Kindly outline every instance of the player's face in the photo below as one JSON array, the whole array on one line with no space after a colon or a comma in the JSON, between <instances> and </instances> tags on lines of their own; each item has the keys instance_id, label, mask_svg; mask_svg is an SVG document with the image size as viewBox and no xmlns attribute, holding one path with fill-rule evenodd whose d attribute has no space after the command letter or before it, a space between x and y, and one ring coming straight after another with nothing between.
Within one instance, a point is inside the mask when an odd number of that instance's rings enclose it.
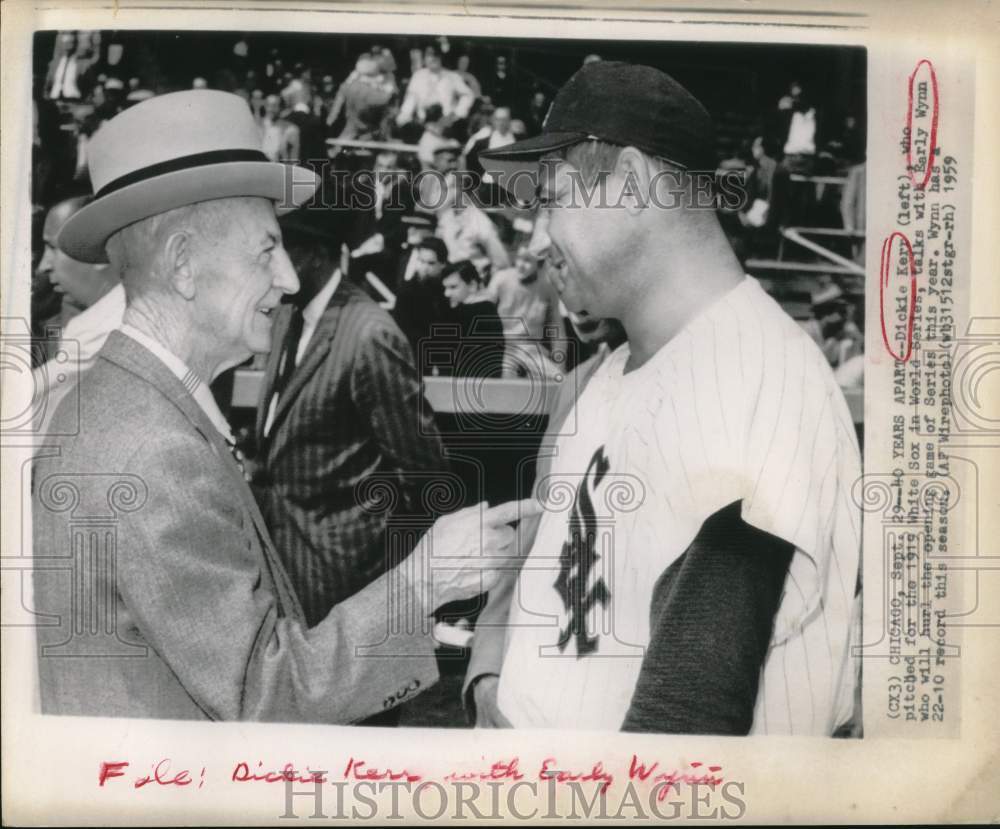
<instances>
[{"instance_id":1,"label":"player's face","mask_svg":"<svg viewBox=\"0 0 1000 829\"><path fill-rule=\"evenodd\" d=\"M616 239L619 215L623 212L600 204L600 198L596 195L588 201L582 191L580 173L570 163L562 161L555 166L553 175L543 175L540 190L544 230L548 237L548 276L568 309L577 312L587 312L595 316L618 316L614 301L616 269L614 263L620 237Z\"/></svg>"},{"instance_id":2,"label":"player's face","mask_svg":"<svg viewBox=\"0 0 1000 829\"><path fill-rule=\"evenodd\" d=\"M226 212L211 239L200 239L194 251L197 280L196 286L200 327L215 354L232 366L253 354L270 351L274 314L283 296L299 291L299 281L283 245L273 206L267 199L227 199Z\"/></svg>"}]
</instances>

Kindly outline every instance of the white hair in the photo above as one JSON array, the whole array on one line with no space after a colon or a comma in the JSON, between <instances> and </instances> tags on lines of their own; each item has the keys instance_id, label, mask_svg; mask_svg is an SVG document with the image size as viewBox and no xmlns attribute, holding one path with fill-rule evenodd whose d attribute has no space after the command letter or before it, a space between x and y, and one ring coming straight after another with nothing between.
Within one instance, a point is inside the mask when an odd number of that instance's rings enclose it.
<instances>
[{"instance_id":1,"label":"white hair","mask_svg":"<svg viewBox=\"0 0 1000 829\"><path fill-rule=\"evenodd\" d=\"M244 202L242 198L228 198L200 202L159 213L126 226L111 236L105 245L109 260L122 279L128 301L156 290L160 282L160 257L165 241L176 231L183 230L203 237L207 234L215 236L220 230L220 220L229 220L235 215L234 202Z\"/></svg>"}]
</instances>

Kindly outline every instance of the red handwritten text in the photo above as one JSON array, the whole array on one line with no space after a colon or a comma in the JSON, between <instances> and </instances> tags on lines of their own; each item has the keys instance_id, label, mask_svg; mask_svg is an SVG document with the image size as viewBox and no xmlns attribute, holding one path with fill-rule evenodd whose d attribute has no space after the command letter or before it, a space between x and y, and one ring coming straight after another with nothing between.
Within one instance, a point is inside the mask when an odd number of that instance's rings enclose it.
<instances>
[{"instance_id":1,"label":"red handwritten text","mask_svg":"<svg viewBox=\"0 0 1000 829\"><path fill-rule=\"evenodd\" d=\"M348 762L343 774L344 779L367 780L387 780L394 781L403 779L409 782L416 782L421 780L421 776L404 770L397 772L390 769L380 770L374 767L366 768L366 762L351 757Z\"/></svg>"},{"instance_id":2,"label":"red handwritten text","mask_svg":"<svg viewBox=\"0 0 1000 829\"><path fill-rule=\"evenodd\" d=\"M934 164L937 141L939 110L938 85L935 71L932 62L924 58L917 64L908 81L908 99L906 133L907 139L907 171L914 186L919 190L923 190L930 179ZM917 168L923 167L923 178L918 180L914 173L913 152L915 143L919 146L923 158ZM914 88L918 75L925 65L929 72L930 90L934 96L931 102L927 101L928 84L926 79L917 83L917 94L915 103ZM926 130L918 127L917 141L914 143L913 122L916 107L916 116L922 119L930 116L930 129Z\"/></svg>"},{"instance_id":3,"label":"red handwritten text","mask_svg":"<svg viewBox=\"0 0 1000 829\"><path fill-rule=\"evenodd\" d=\"M912 246L907 236L899 231L895 231L884 240L881 251L879 286L881 331L886 348L893 358L905 363L910 359L912 352L917 293L917 281L916 266ZM897 331L903 336L895 338L903 341L902 353L897 353L892 346L886 324L886 288L889 284L892 259L893 243L898 237L907 251L904 260L909 278L909 295L908 302L901 297L897 298L898 311L897 316L901 323L905 317L905 329L897 325Z\"/></svg>"},{"instance_id":4,"label":"red handwritten text","mask_svg":"<svg viewBox=\"0 0 1000 829\"><path fill-rule=\"evenodd\" d=\"M277 783L283 782L320 783L326 782L326 778L323 772L314 772L307 769L302 772L297 771L293 764L289 763L284 766L281 771L263 771L263 762L257 761L258 771L250 772L249 766L245 761L237 764L232 773L231 778L234 782L254 782Z\"/></svg>"},{"instance_id":5,"label":"red handwritten text","mask_svg":"<svg viewBox=\"0 0 1000 829\"><path fill-rule=\"evenodd\" d=\"M589 772L572 772L561 769L555 758L549 757L544 760L537 778L543 780L554 779L560 783L575 781L583 782L598 781L602 782L601 791L607 791L613 782L614 778L612 774L604 770L603 764L599 761L593 765Z\"/></svg>"},{"instance_id":6,"label":"red handwritten text","mask_svg":"<svg viewBox=\"0 0 1000 829\"><path fill-rule=\"evenodd\" d=\"M502 780L506 779L521 780L524 776L518 769L518 756L508 761L501 760L493 763L487 771L463 772L452 772L445 776L445 781L485 780Z\"/></svg>"},{"instance_id":7,"label":"red handwritten text","mask_svg":"<svg viewBox=\"0 0 1000 829\"><path fill-rule=\"evenodd\" d=\"M722 783L725 779L717 774L723 767L716 765L709 765L706 772L700 771L704 764L700 762L689 762L692 771L673 770L668 772L657 772L660 762L655 762L650 765L640 761L637 755L632 755L629 771L629 779L661 786L657 794L657 800L664 800L673 788L680 792L680 784L699 785L705 784L713 787Z\"/></svg>"}]
</instances>

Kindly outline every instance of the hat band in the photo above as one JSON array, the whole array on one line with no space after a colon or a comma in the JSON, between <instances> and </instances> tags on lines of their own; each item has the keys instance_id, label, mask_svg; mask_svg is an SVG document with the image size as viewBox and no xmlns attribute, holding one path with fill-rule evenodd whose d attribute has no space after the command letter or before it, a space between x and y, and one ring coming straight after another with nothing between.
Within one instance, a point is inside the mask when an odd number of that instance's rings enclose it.
<instances>
[{"instance_id":1,"label":"hat band","mask_svg":"<svg viewBox=\"0 0 1000 829\"><path fill-rule=\"evenodd\" d=\"M95 195L95 199L99 199L127 186L169 173L182 170L230 162L270 162L262 151L246 149L228 149L211 151L187 155L150 165L133 171L113 180L102 187Z\"/></svg>"}]
</instances>

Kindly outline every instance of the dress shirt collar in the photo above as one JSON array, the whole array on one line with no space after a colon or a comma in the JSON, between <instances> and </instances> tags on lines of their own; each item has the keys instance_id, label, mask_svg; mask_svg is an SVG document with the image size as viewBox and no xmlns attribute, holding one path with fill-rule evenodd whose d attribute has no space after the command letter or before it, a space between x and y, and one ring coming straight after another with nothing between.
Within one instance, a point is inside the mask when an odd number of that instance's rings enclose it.
<instances>
[{"instance_id":1,"label":"dress shirt collar","mask_svg":"<svg viewBox=\"0 0 1000 829\"><path fill-rule=\"evenodd\" d=\"M229 445L235 442L229 425L215 401L209 388L196 373L179 358L158 341L127 323L123 323L119 330L143 346L161 361L179 380Z\"/></svg>"}]
</instances>

